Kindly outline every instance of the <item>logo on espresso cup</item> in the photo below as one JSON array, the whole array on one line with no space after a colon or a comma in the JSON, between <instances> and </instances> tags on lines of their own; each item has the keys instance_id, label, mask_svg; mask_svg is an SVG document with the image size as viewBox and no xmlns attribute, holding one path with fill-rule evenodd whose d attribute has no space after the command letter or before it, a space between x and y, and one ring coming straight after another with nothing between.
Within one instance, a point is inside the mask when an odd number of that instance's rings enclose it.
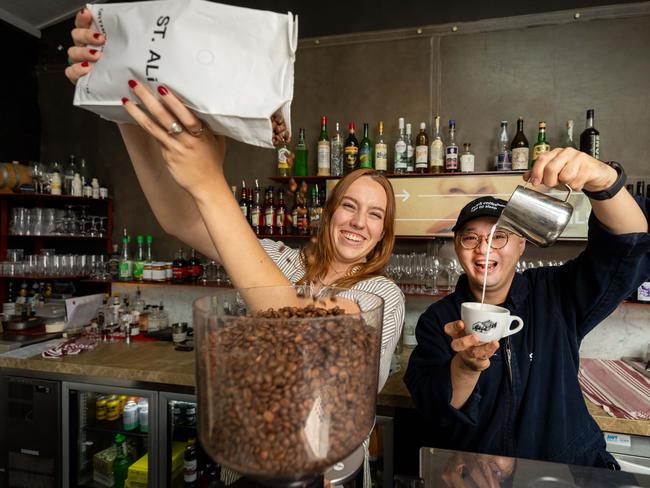
<instances>
[{"instance_id":1,"label":"logo on espresso cup","mask_svg":"<svg viewBox=\"0 0 650 488\"><path fill-rule=\"evenodd\" d=\"M523 327L523 321L520 317L510 314L509 310L505 308L489 304L482 304L478 302L466 302L461 305L461 318L464 322L467 334L473 334L477 335L482 343L494 341L519 332ZM514 322L517 322L517 326L512 328Z\"/></svg>"}]
</instances>

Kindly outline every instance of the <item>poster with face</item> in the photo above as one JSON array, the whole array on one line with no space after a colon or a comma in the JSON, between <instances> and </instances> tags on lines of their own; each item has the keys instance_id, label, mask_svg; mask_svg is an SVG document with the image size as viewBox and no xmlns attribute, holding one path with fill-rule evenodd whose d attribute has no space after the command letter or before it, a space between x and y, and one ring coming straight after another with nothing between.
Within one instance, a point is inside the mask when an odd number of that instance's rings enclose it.
<instances>
[{"instance_id":1,"label":"poster with face","mask_svg":"<svg viewBox=\"0 0 650 488\"><path fill-rule=\"evenodd\" d=\"M424 236L453 237L452 228L462 207L472 200L481 196L490 195L507 201L518 185L526 185L521 174L500 174L492 173L469 173L465 174L397 177L389 177L396 197L396 235L424 237ZM591 208L588 198L581 192L572 192L568 200L574 209L572 217L559 239L582 240L587 239L587 224ZM559 188L549 188L542 185L535 186L529 185L528 187L562 200L567 197L567 190ZM336 185L337 180L328 180L327 185L328 192Z\"/></svg>"}]
</instances>

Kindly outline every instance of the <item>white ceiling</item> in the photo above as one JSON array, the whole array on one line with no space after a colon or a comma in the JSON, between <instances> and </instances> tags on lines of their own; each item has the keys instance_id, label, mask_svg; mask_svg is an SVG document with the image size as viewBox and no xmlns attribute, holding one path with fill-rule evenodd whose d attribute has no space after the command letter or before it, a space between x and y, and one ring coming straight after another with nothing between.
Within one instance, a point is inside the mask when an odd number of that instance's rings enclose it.
<instances>
[{"instance_id":1,"label":"white ceiling","mask_svg":"<svg viewBox=\"0 0 650 488\"><path fill-rule=\"evenodd\" d=\"M0 18L6 22L37 37L41 38L41 29L65 19L73 16L75 12L88 3L94 3L98 0L91 1L77 0L0 0Z\"/></svg>"}]
</instances>

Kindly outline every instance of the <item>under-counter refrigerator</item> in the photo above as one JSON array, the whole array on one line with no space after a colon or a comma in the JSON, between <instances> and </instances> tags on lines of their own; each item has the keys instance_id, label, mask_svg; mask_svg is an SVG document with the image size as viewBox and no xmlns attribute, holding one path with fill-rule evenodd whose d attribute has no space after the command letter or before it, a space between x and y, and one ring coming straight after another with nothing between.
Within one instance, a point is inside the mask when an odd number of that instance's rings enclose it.
<instances>
[{"instance_id":1,"label":"under-counter refrigerator","mask_svg":"<svg viewBox=\"0 0 650 488\"><path fill-rule=\"evenodd\" d=\"M198 419L198 412L197 397L194 395L159 392L159 406L161 430L160 434L161 472L165 479L161 480L160 486L168 488L179 488L184 487L184 476L196 477L195 486L200 487L206 486L218 478L218 469L201 447L197 429ZM196 447L186 456L187 447L192 444ZM188 466L190 472L186 473Z\"/></svg>"},{"instance_id":2,"label":"under-counter refrigerator","mask_svg":"<svg viewBox=\"0 0 650 488\"><path fill-rule=\"evenodd\" d=\"M113 462L116 455L115 445L117 433L124 435L129 466L125 486L129 488L161 487L158 472L158 392L141 389L62 382L62 434L63 456L62 475L64 488L72 487L105 488L114 486L116 475L119 480L120 475L114 472Z\"/></svg>"}]
</instances>

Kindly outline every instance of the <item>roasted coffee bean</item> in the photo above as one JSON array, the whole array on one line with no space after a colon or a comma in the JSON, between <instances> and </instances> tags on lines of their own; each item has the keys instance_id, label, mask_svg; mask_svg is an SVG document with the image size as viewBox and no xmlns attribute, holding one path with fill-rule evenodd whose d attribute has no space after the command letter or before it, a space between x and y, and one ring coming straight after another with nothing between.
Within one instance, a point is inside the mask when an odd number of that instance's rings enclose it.
<instances>
[{"instance_id":1,"label":"roasted coffee bean","mask_svg":"<svg viewBox=\"0 0 650 488\"><path fill-rule=\"evenodd\" d=\"M240 317L211 332L204 351L199 356L205 377L199 391L201 406L208 420L202 423L208 448L223 464L247 474L274 477L288 477L322 471L354 450L370 432L374 419L374 404L377 382L380 333L355 316L349 316L339 307L327 309L311 304L305 308L289 307L265 310L252 317Z\"/></svg>"}]
</instances>

